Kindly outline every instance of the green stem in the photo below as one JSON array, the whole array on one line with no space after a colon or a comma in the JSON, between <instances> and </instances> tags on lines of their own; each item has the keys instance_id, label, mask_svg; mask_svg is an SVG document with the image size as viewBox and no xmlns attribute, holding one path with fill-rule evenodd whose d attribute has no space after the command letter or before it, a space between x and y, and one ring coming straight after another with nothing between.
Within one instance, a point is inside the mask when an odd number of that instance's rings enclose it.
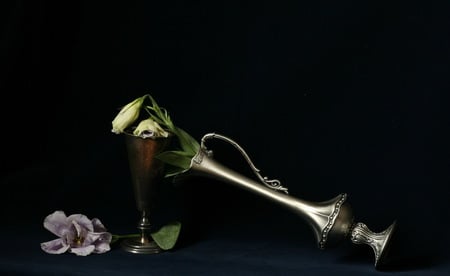
<instances>
[{"instance_id":1,"label":"green stem","mask_svg":"<svg viewBox=\"0 0 450 276\"><path fill-rule=\"evenodd\" d=\"M132 234L120 235L112 234L112 238L111 243L113 243L119 240L119 239L130 238L140 237L140 234Z\"/></svg>"}]
</instances>

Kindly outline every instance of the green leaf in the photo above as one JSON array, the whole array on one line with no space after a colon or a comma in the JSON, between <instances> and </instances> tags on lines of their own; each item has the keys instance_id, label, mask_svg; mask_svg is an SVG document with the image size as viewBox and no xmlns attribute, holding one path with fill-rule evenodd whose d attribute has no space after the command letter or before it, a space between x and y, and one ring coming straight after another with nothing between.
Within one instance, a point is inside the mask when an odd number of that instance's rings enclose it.
<instances>
[{"instance_id":1,"label":"green leaf","mask_svg":"<svg viewBox=\"0 0 450 276\"><path fill-rule=\"evenodd\" d=\"M156 231L150 234L153 239L161 249L166 250L172 249L175 245L178 239L180 233L181 227L181 223L177 221L173 221L175 222L170 222L170 223L163 226Z\"/></svg>"},{"instance_id":2,"label":"green leaf","mask_svg":"<svg viewBox=\"0 0 450 276\"><path fill-rule=\"evenodd\" d=\"M110 244L112 244L120 240L120 239L131 238L139 238L140 236L140 234L132 234L122 235L112 234L112 238Z\"/></svg>"},{"instance_id":3,"label":"green leaf","mask_svg":"<svg viewBox=\"0 0 450 276\"><path fill-rule=\"evenodd\" d=\"M178 167L167 165L166 165L165 169L165 173L164 178L168 178L174 176L176 176L187 171L189 169L186 169Z\"/></svg>"},{"instance_id":4,"label":"green leaf","mask_svg":"<svg viewBox=\"0 0 450 276\"><path fill-rule=\"evenodd\" d=\"M167 110L159 106L154 98L149 94L145 95L150 99L152 105L146 105L144 109L146 110L150 117L159 124L166 130L172 133L177 137L178 145L181 149L180 151L167 151L160 154L156 157L168 165L165 170L165 177L176 175L185 171L190 168L192 158L197 154L200 149L200 144L188 133L174 124L171 119Z\"/></svg>"},{"instance_id":5,"label":"green leaf","mask_svg":"<svg viewBox=\"0 0 450 276\"><path fill-rule=\"evenodd\" d=\"M186 169L190 168L192 158L191 156L182 151L164 151L156 156L158 159L170 165L181 168Z\"/></svg>"},{"instance_id":6,"label":"green leaf","mask_svg":"<svg viewBox=\"0 0 450 276\"><path fill-rule=\"evenodd\" d=\"M176 134L179 138L180 145L183 150L188 152L192 154L192 158L199 150L200 146L198 142L189 134L181 128L177 127L176 130Z\"/></svg>"},{"instance_id":7,"label":"green leaf","mask_svg":"<svg viewBox=\"0 0 450 276\"><path fill-rule=\"evenodd\" d=\"M159 107L159 106L154 98L149 94L147 94L152 104L151 106L146 106L146 110L154 120L168 128L172 131L175 127L166 109L164 108Z\"/></svg>"}]
</instances>

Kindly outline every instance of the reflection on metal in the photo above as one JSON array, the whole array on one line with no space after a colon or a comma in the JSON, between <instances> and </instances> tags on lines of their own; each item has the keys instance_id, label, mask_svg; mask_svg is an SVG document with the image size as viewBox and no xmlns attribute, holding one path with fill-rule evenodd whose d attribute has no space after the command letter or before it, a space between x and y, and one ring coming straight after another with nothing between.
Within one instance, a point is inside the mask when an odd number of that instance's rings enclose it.
<instances>
[{"instance_id":1,"label":"reflection on metal","mask_svg":"<svg viewBox=\"0 0 450 276\"><path fill-rule=\"evenodd\" d=\"M379 263L383 263L391 237L397 223L395 222L385 230L379 233L375 233L369 230L367 226L363 223L358 223L352 228L351 235L351 241L356 244L366 244L370 246L373 250L375 255L375 266L377 267Z\"/></svg>"},{"instance_id":2,"label":"reflection on metal","mask_svg":"<svg viewBox=\"0 0 450 276\"><path fill-rule=\"evenodd\" d=\"M330 200L319 202L312 202L296 198L287 194L287 189L279 184L278 180L274 186L268 183L267 178L261 176L243 149L235 142L229 138L213 133L205 135L202 139L201 147L196 156L192 159L190 169L183 174L186 176L193 175L208 177L219 180L264 197L274 203L284 207L295 213L306 221L311 227L314 233L319 249L322 249L336 245L342 240L349 237L352 242L356 244L367 244L374 250L375 256L375 267L379 267L382 262L395 226L395 221L391 226L381 233L373 233L362 223L354 223L354 219L352 209L347 201L347 194L343 193ZM205 141L212 138L217 138L229 143L238 149L245 158L255 173L264 185L234 171L213 159L213 152L205 147Z\"/></svg>"}]
</instances>

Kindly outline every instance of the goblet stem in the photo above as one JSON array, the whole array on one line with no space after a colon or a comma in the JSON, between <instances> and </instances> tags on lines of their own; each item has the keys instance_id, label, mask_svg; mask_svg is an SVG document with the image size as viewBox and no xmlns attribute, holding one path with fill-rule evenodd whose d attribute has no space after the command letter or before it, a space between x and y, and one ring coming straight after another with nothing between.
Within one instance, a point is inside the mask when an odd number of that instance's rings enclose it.
<instances>
[{"instance_id":1,"label":"goblet stem","mask_svg":"<svg viewBox=\"0 0 450 276\"><path fill-rule=\"evenodd\" d=\"M149 243L149 239L148 234L150 230L150 223L145 211L143 211L141 212L142 216L138 224L138 227L136 228L140 229L140 233L141 235L140 240L141 244L144 244Z\"/></svg>"},{"instance_id":2,"label":"goblet stem","mask_svg":"<svg viewBox=\"0 0 450 276\"><path fill-rule=\"evenodd\" d=\"M141 217L138 223L137 227L140 231L140 236L135 238L130 238L123 241L121 245L124 250L133 253L145 254L149 254L160 253L162 250L150 236L151 226L150 222L147 215L147 211L141 211Z\"/></svg>"}]
</instances>

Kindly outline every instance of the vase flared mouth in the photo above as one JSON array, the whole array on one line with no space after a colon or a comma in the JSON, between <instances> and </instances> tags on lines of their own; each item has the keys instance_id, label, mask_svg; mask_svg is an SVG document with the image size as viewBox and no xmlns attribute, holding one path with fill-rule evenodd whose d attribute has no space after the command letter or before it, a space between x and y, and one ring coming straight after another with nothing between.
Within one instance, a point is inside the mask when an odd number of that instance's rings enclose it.
<instances>
[{"instance_id":1,"label":"vase flared mouth","mask_svg":"<svg viewBox=\"0 0 450 276\"><path fill-rule=\"evenodd\" d=\"M133 134L135 127L131 129L127 129L122 132L124 134L130 137L145 139L159 140L162 139L171 139L169 138L173 137L173 133L170 133L172 132L166 130L166 131L168 134L168 136L167 137L163 136L157 136L147 135L149 136L141 135L137 135Z\"/></svg>"}]
</instances>

